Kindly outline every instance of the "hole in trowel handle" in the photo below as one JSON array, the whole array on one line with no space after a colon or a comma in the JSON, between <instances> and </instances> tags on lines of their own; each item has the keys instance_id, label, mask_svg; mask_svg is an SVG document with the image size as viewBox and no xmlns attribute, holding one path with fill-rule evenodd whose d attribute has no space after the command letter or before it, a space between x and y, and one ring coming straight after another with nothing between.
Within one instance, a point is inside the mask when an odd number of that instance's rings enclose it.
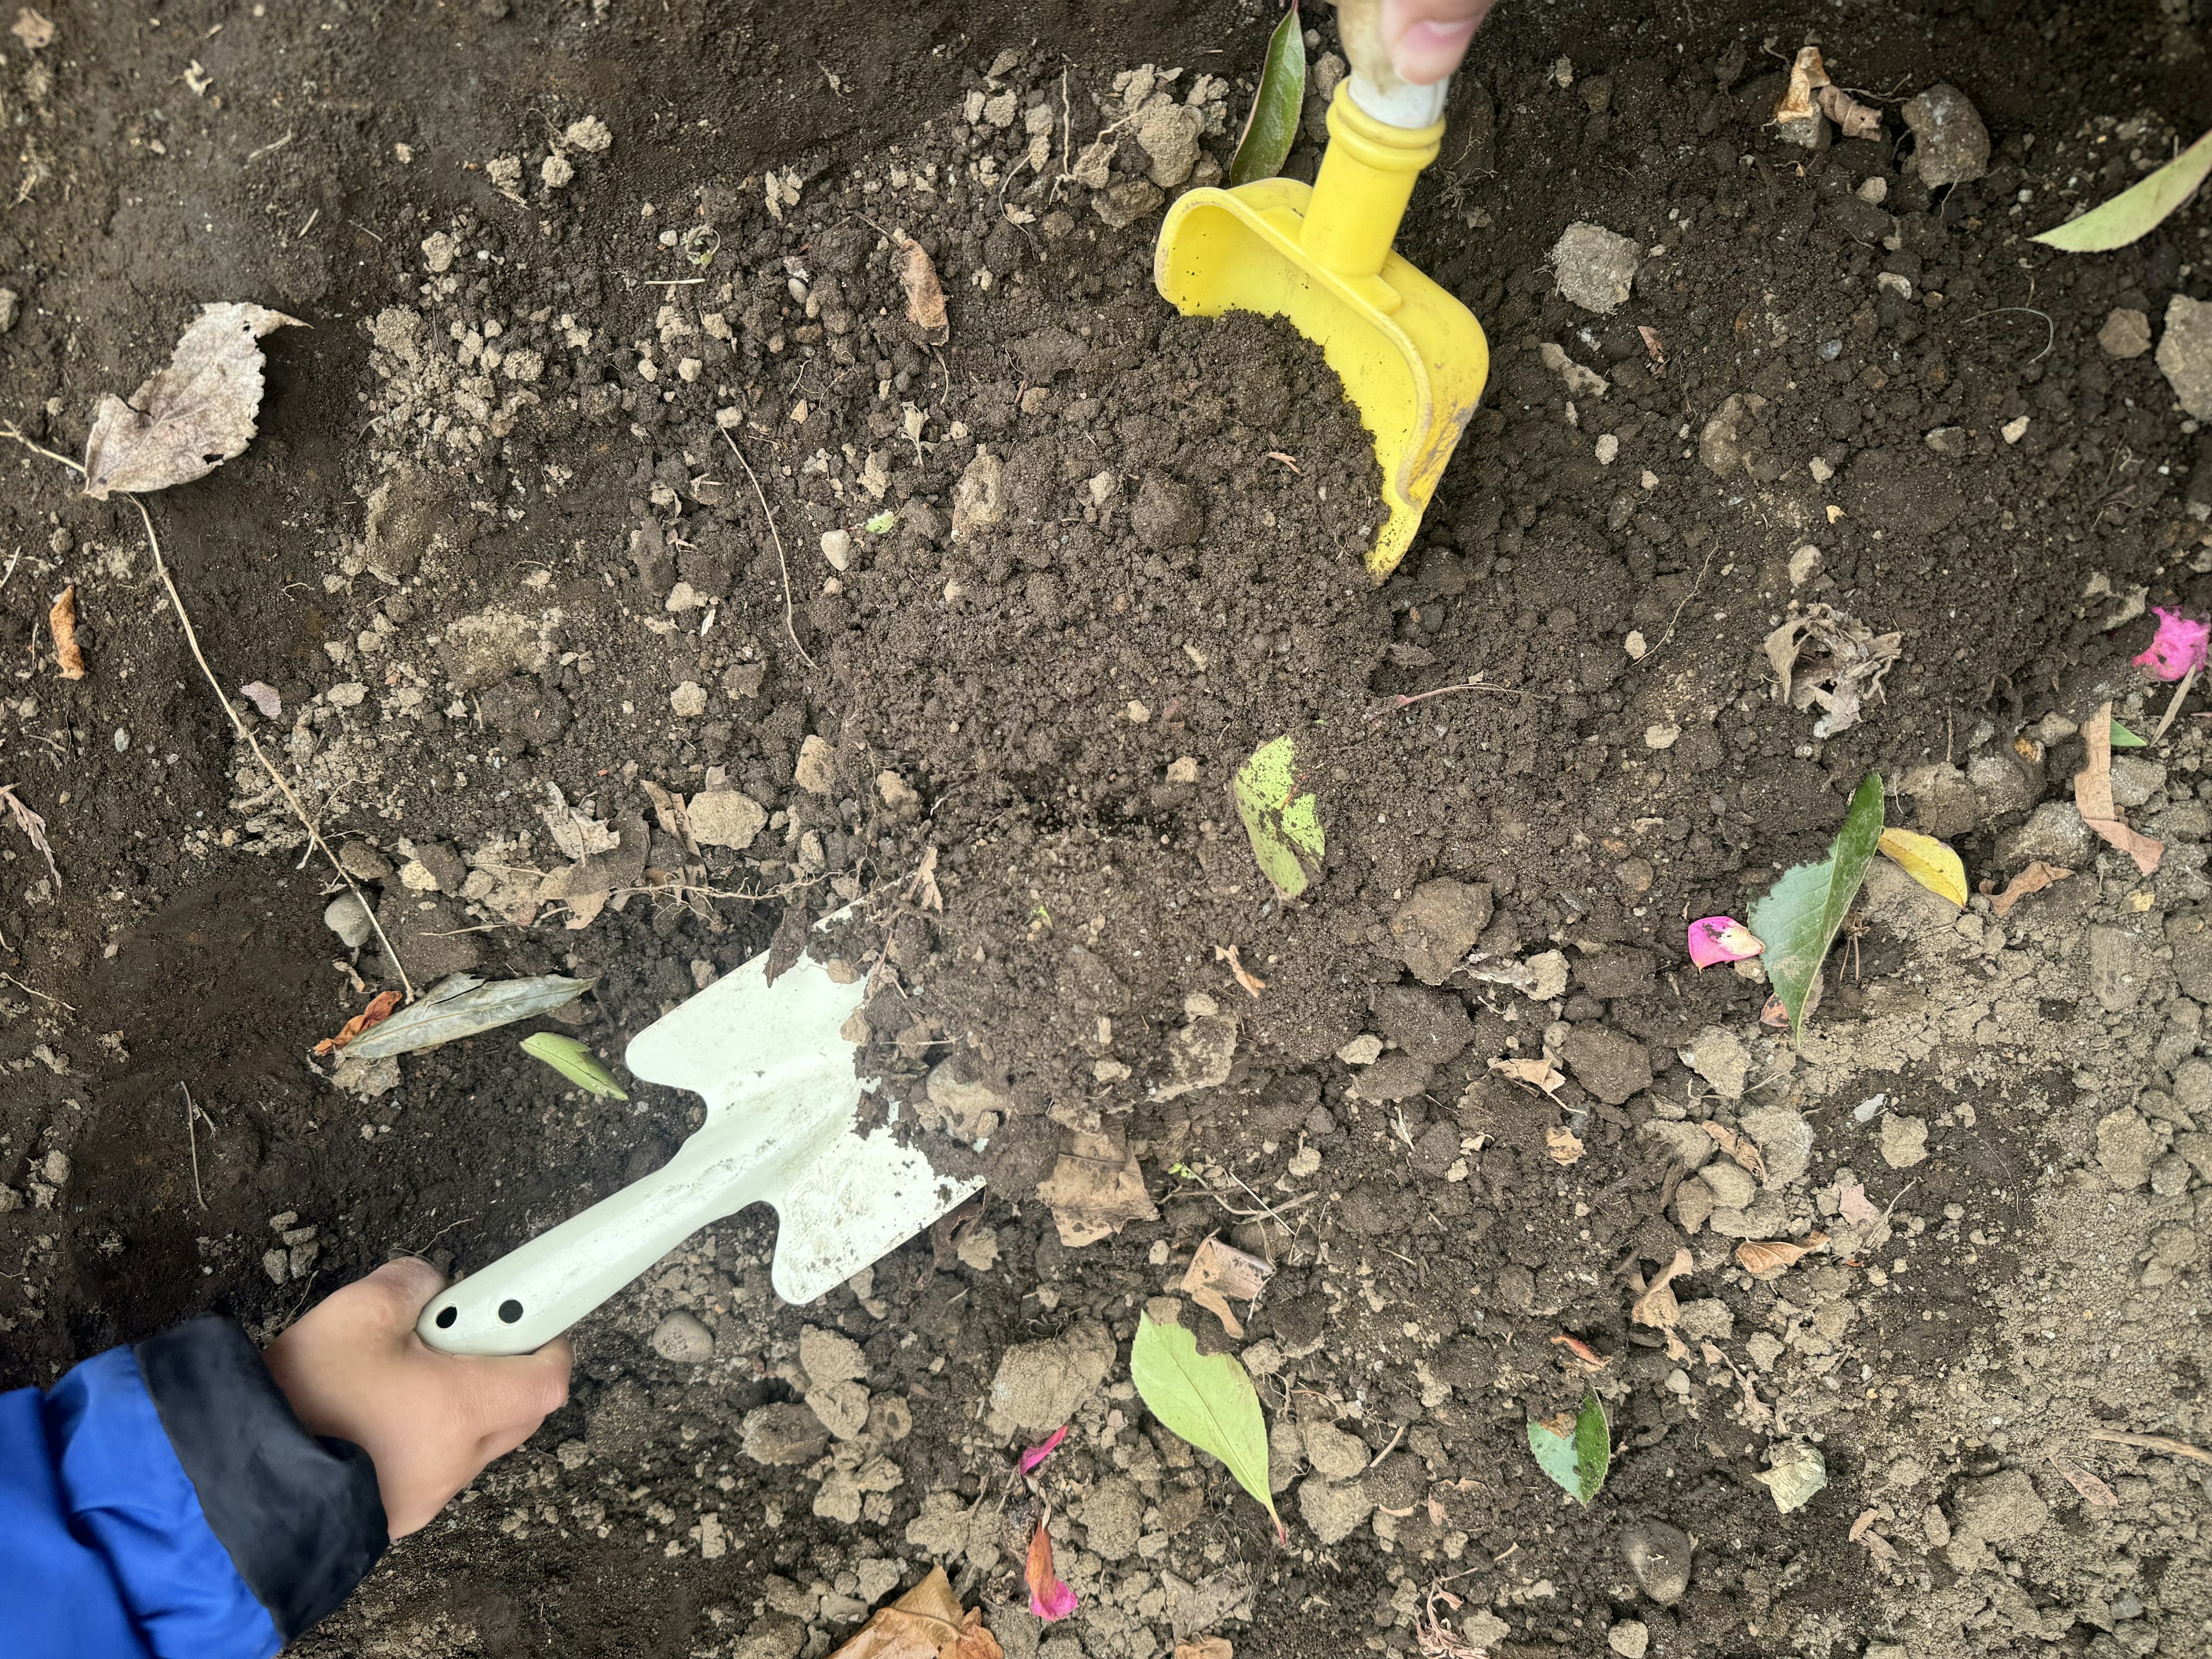
<instances>
[{"instance_id":1,"label":"hole in trowel handle","mask_svg":"<svg viewBox=\"0 0 2212 1659\"><path fill-rule=\"evenodd\" d=\"M523 1316L524 1309L520 1301L510 1298L502 1302L497 1310L498 1316L503 1323L513 1324L520 1321Z\"/></svg>"},{"instance_id":2,"label":"hole in trowel handle","mask_svg":"<svg viewBox=\"0 0 2212 1659\"><path fill-rule=\"evenodd\" d=\"M438 1328L443 1329L449 1328L456 1322L458 1310L455 1307L449 1305L438 1312L434 1320Z\"/></svg>"}]
</instances>

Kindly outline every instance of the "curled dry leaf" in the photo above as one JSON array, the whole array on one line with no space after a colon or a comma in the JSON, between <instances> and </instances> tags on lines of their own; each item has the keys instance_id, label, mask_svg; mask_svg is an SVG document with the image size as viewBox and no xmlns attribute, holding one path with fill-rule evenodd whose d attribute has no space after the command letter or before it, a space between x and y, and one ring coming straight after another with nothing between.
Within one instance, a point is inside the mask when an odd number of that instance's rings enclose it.
<instances>
[{"instance_id":1,"label":"curled dry leaf","mask_svg":"<svg viewBox=\"0 0 2212 1659\"><path fill-rule=\"evenodd\" d=\"M836 1650L830 1659L1000 1659L1001 1650L995 1638L982 1626L980 1607L963 1613L941 1565L896 1601L877 1611L867 1625Z\"/></svg>"},{"instance_id":2,"label":"curled dry leaf","mask_svg":"<svg viewBox=\"0 0 2212 1659\"><path fill-rule=\"evenodd\" d=\"M2163 842L2135 832L2126 823L2113 799L2111 780L2112 705L2108 701L2080 727L2087 750L2084 767L2074 781L2076 808L2086 826L2111 845L2130 856L2145 877L2157 873L2163 855Z\"/></svg>"},{"instance_id":3,"label":"curled dry leaf","mask_svg":"<svg viewBox=\"0 0 2212 1659\"><path fill-rule=\"evenodd\" d=\"M1716 1121L1708 1120L1700 1125L1720 1151L1743 1169L1765 1181L1766 1177L1766 1167L1759 1148L1751 1139Z\"/></svg>"},{"instance_id":4,"label":"curled dry leaf","mask_svg":"<svg viewBox=\"0 0 2212 1659\"><path fill-rule=\"evenodd\" d=\"M1239 947L1233 944L1224 947L1214 946L1216 960L1225 960L1238 984L1254 999L1258 999L1267 983L1243 966L1239 957Z\"/></svg>"},{"instance_id":5,"label":"curled dry leaf","mask_svg":"<svg viewBox=\"0 0 2212 1659\"><path fill-rule=\"evenodd\" d=\"M378 994L362 1012L349 1018L335 1036L321 1040L313 1051L319 1055L326 1054L345 1048L368 1030L386 1021L399 1005L401 1000L398 992L387 990Z\"/></svg>"},{"instance_id":6,"label":"curled dry leaf","mask_svg":"<svg viewBox=\"0 0 2212 1659\"><path fill-rule=\"evenodd\" d=\"M1680 1321L1680 1307L1670 1282L1694 1271L1694 1261L1688 1249L1679 1249L1672 1261L1660 1272L1632 1306L1630 1317L1634 1323L1668 1331Z\"/></svg>"},{"instance_id":7,"label":"curled dry leaf","mask_svg":"<svg viewBox=\"0 0 2212 1659\"><path fill-rule=\"evenodd\" d=\"M49 609L48 623L55 645L60 678L70 680L82 680L87 673L84 660L76 634L76 589L73 585L64 591Z\"/></svg>"},{"instance_id":8,"label":"curled dry leaf","mask_svg":"<svg viewBox=\"0 0 2212 1659\"><path fill-rule=\"evenodd\" d=\"M1662 374L1668 362L1662 338L1656 330L1648 325L1639 325L1638 331L1650 359L1655 376Z\"/></svg>"},{"instance_id":9,"label":"curled dry leaf","mask_svg":"<svg viewBox=\"0 0 2212 1659\"><path fill-rule=\"evenodd\" d=\"M1882 681L1901 653L1902 633L1876 635L1863 623L1822 602L1788 618L1766 636L1763 648L1778 678L1781 700L1802 711L1817 703L1824 712L1813 728L1814 737L1826 739L1858 723L1864 706L1882 700Z\"/></svg>"},{"instance_id":10,"label":"curled dry leaf","mask_svg":"<svg viewBox=\"0 0 2212 1659\"><path fill-rule=\"evenodd\" d=\"M58 890L62 885L54 856L46 834L45 819L16 796L14 786L0 786L0 805L5 805L10 821L21 831L45 860L54 885Z\"/></svg>"},{"instance_id":11,"label":"curled dry leaf","mask_svg":"<svg viewBox=\"0 0 2212 1659\"><path fill-rule=\"evenodd\" d=\"M1862 1544L1877 1565L1887 1565L1897 1561L1897 1553L1886 1538L1871 1529L1880 1516L1879 1510L1870 1509L1860 1513L1849 1533L1850 1540Z\"/></svg>"},{"instance_id":12,"label":"curled dry leaf","mask_svg":"<svg viewBox=\"0 0 2212 1659\"><path fill-rule=\"evenodd\" d=\"M939 279L929 256L918 242L908 238L901 245L898 270L909 321L931 335L933 343L942 343L949 336L946 301Z\"/></svg>"},{"instance_id":13,"label":"curled dry leaf","mask_svg":"<svg viewBox=\"0 0 2212 1659\"><path fill-rule=\"evenodd\" d=\"M276 327L306 325L295 319L251 303L227 302L206 305L180 337L168 366L142 384L128 402L110 394L100 398L83 462L87 494L101 500L115 492L145 493L191 482L244 450L253 436L263 391L264 356L257 342Z\"/></svg>"},{"instance_id":14,"label":"curled dry leaf","mask_svg":"<svg viewBox=\"0 0 2212 1659\"><path fill-rule=\"evenodd\" d=\"M935 873L939 857L939 848L933 843L926 848L916 871L908 884L906 896L909 902L926 911L944 912L944 901Z\"/></svg>"},{"instance_id":15,"label":"curled dry leaf","mask_svg":"<svg viewBox=\"0 0 2212 1659\"><path fill-rule=\"evenodd\" d=\"M1583 1143L1565 1126L1555 1126L1547 1129L1546 1135L1547 1155L1553 1161L1564 1166L1570 1166L1580 1160L1584 1152Z\"/></svg>"},{"instance_id":16,"label":"curled dry leaf","mask_svg":"<svg viewBox=\"0 0 2212 1659\"><path fill-rule=\"evenodd\" d=\"M1815 94L1830 84L1820 47L1808 46L1799 51L1791 67L1787 86L1775 106L1772 118L1774 124L1788 131L1818 118L1820 108Z\"/></svg>"},{"instance_id":17,"label":"curled dry leaf","mask_svg":"<svg viewBox=\"0 0 2212 1659\"><path fill-rule=\"evenodd\" d=\"M2026 896L2045 890L2055 883L2072 877L2073 871L2038 860L2032 862L2012 879L2004 890L1991 899L1991 909L1994 915L2002 917Z\"/></svg>"},{"instance_id":18,"label":"curled dry leaf","mask_svg":"<svg viewBox=\"0 0 2212 1659\"><path fill-rule=\"evenodd\" d=\"M1251 1303L1261 1294L1275 1270L1271 1264L1222 1243L1218 1237L1209 1236L1197 1249L1179 1286L1196 1304L1215 1314L1230 1337L1241 1340L1245 1331L1230 1304L1231 1297Z\"/></svg>"},{"instance_id":19,"label":"curled dry leaf","mask_svg":"<svg viewBox=\"0 0 2212 1659\"><path fill-rule=\"evenodd\" d=\"M1862 104L1832 83L1820 88L1818 100L1819 107L1836 124L1845 138L1879 138L1883 131L1880 108Z\"/></svg>"},{"instance_id":20,"label":"curled dry leaf","mask_svg":"<svg viewBox=\"0 0 2212 1659\"><path fill-rule=\"evenodd\" d=\"M1802 1243L1786 1241L1747 1242L1739 1246L1735 1255L1738 1263L1751 1277L1762 1281L1773 1281L1808 1255L1815 1253L1828 1243L1825 1234L1814 1231Z\"/></svg>"}]
</instances>

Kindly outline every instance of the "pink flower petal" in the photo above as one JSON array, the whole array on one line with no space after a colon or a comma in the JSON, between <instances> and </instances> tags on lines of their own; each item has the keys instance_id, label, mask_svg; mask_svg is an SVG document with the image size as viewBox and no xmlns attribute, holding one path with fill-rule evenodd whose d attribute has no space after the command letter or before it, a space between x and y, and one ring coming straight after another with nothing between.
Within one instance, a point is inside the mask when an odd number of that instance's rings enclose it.
<instances>
[{"instance_id":1,"label":"pink flower petal","mask_svg":"<svg viewBox=\"0 0 2212 1659\"><path fill-rule=\"evenodd\" d=\"M1701 969L1719 963L1741 960L1761 954L1765 945L1741 923L1728 916L1711 916L1691 922L1687 931L1687 949L1696 966Z\"/></svg>"},{"instance_id":2,"label":"pink flower petal","mask_svg":"<svg viewBox=\"0 0 2212 1659\"><path fill-rule=\"evenodd\" d=\"M1050 1435L1045 1442L1024 1451L1019 1461L1019 1471L1024 1474L1030 1473L1048 1459L1064 1440L1069 1431L1068 1425L1062 1425Z\"/></svg>"},{"instance_id":3,"label":"pink flower petal","mask_svg":"<svg viewBox=\"0 0 2212 1659\"><path fill-rule=\"evenodd\" d=\"M1031 1613L1044 1622L1055 1622L1072 1614L1078 1607L1078 1597L1065 1583L1054 1578L1042 1595L1033 1591L1030 1606Z\"/></svg>"},{"instance_id":4,"label":"pink flower petal","mask_svg":"<svg viewBox=\"0 0 2212 1659\"><path fill-rule=\"evenodd\" d=\"M1048 1623L1064 1619L1075 1611L1079 1601L1073 1589L1057 1577L1052 1544L1048 1532L1049 1510L1039 1516L1027 1553L1024 1577L1031 1594L1030 1607L1034 1615Z\"/></svg>"},{"instance_id":5,"label":"pink flower petal","mask_svg":"<svg viewBox=\"0 0 2212 1659\"><path fill-rule=\"evenodd\" d=\"M2151 646L2132 659L2134 665L2146 669L2156 678L2168 682L2182 679L2192 669L2206 665L2209 646L2212 646L2212 623L2196 620L2160 607L2153 607L2160 623Z\"/></svg>"}]
</instances>

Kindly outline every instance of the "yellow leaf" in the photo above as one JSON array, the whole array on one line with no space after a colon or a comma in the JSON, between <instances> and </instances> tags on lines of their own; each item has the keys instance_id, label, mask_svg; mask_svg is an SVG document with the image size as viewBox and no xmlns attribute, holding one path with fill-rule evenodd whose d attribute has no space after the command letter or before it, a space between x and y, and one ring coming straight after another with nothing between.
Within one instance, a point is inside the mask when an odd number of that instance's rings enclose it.
<instances>
[{"instance_id":1,"label":"yellow leaf","mask_svg":"<svg viewBox=\"0 0 2212 1659\"><path fill-rule=\"evenodd\" d=\"M1956 852L1930 836L1896 829L1885 830L1878 844L1880 852L1897 864L1916 882L1962 908L1966 905L1968 891L1962 862Z\"/></svg>"}]
</instances>

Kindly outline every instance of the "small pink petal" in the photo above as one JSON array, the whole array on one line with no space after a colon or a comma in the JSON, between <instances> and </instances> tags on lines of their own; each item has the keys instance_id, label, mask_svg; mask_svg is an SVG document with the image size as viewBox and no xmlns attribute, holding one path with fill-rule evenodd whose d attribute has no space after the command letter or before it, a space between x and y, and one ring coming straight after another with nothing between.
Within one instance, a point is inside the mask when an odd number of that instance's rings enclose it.
<instances>
[{"instance_id":1,"label":"small pink petal","mask_svg":"<svg viewBox=\"0 0 2212 1659\"><path fill-rule=\"evenodd\" d=\"M1054 1577L1042 1593L1032 1591L1030 1610L1035 1616L1048 1623L1058 1621L1072 1614L1078 1607L1078 1599L1074 1592L1063 1582Z\"/></svg>"},{"instance_id":2,"label":"small pink petal","mask_svg":"<svg viewBox=\"0 0 2212 1659\"><path fill-rule=\"evenodd\" d=\"M1054 1431L1043 1443L1026 1449L1019 1460L1019 1471L1024 1474L1030 1473L1048 1458L1065 1439L1069 1431L1066 1425Z\"/></svg>"},{"instance_id":3,"label":"small pink petal","mask_svg":"<svg viewBox=\"0 0 2212 1659\"><path fill-rule=\"evenodd\" d=\"M274 688L264 683L257 681L240 687L240 695L247 698L264 717L275 721L280 717L282 710L281 696Z\"/></svg>"},{"instance_id":4,"label":"small pink petal","mask_svg":"<svg viewBox=\"0 0 2212 1659\"><path fill-rule=\"evenodd\" d=\"M2157 678L2170 682L2184 678L2193 669L2203 668L2208 659L2208 647L2212 647L2212 623L2196 620L2161 607L2153 607L2160 623L2151 646L2132 659L2134 665L2146 669Z\"/></svg>"},{"instance_id":5,"label":"small pink petal","mask_svg":"<svg viewBox=\"0 0 2212 1659\"><path fill-rule=\"evenodd\" d=\"M1735 919L1724 916L1712 916L1692 921L1687 930L1687 949L1696 966L1701 969L1719 963L1742 960L1762 953L1764 944Z\"/></svg>"}]
</instances>

